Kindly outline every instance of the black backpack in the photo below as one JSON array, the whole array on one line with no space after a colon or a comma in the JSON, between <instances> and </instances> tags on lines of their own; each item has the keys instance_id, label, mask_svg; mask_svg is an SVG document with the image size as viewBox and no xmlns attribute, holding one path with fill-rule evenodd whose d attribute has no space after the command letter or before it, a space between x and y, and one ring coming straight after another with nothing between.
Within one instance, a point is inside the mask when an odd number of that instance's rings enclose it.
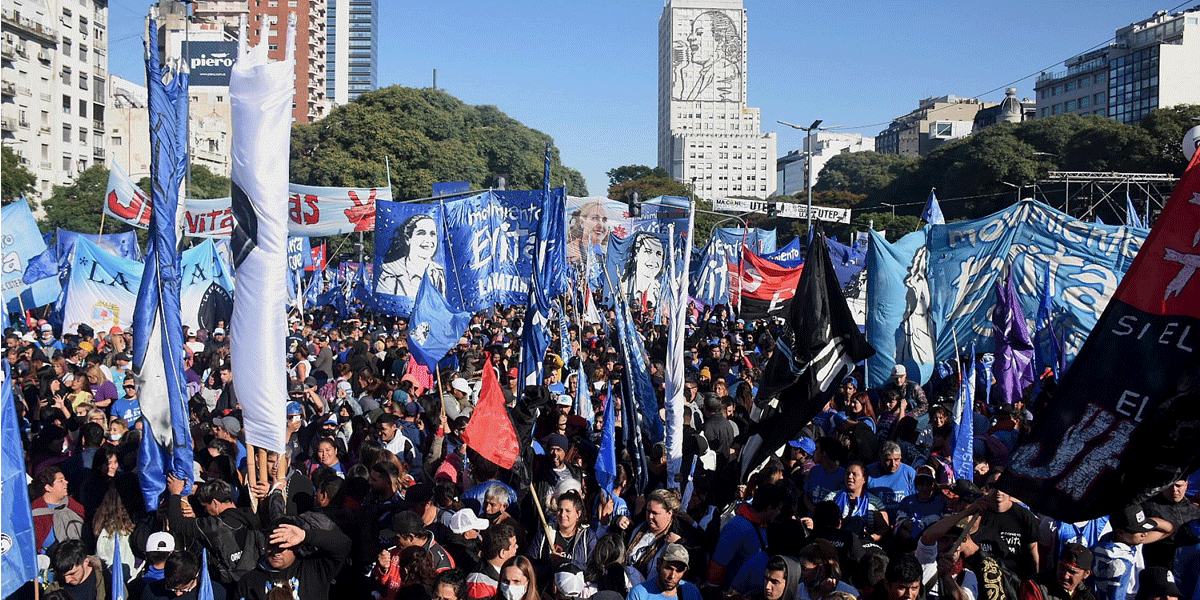
<instances>
[{"instance_id":1,"label":"black backpack","mask_svg":"<svg viewBox=\"0 0 1200 600\"><path fill-rule=\"evenodd\" d=\"M220 581L225 584L234 584L254 569L264 552L266 544L266 536L262 531L250 527L243 523L236 528L220 517L200 518L198 525L211 552L209 559Z\"/></svg>"}]
</instances>

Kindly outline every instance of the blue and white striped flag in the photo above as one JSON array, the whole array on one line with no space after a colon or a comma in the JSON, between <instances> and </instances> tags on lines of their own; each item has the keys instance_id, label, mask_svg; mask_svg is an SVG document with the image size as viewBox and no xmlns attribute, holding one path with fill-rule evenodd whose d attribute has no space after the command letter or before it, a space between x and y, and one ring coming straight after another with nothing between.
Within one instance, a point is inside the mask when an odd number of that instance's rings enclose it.
<instances>
[{"instance_id":1,"label":"blue and white striped flag","mask_svg":"<svg viewBox=\"0 0 1200 600\"><path fill-rule=\"evenodd\" d=\"M930 224L937 225L945 224L944 217L934 191L932 187L922 214L920 218Z\"/></svg>"},{"instance_id":2,"label":"blue and white striped flag","mask_svg":"<svg viewBox=\"0 0 1200 600\"><path fill-rule=\"evenodd\" d=\"M187 402L181 315L181 258L178 248L181 236L177 221L182 205L183 182L187 163L188 75L161 63L157 44L148 43L146 60L151 150L152 210L149 231L150 237L133 320L133 375L139 391L142 412L161 457L158 461L139 456L139 464L162 465L158 470L140 468L138 473L147 512L155 510L165 481L165 471L185 482L184 495L190 494L193 477L192 443ZM153 445L145 444L142 452L153 452ZM155 31L156 21L151 19L151 31Z\"/></svg>"}]
</instances>

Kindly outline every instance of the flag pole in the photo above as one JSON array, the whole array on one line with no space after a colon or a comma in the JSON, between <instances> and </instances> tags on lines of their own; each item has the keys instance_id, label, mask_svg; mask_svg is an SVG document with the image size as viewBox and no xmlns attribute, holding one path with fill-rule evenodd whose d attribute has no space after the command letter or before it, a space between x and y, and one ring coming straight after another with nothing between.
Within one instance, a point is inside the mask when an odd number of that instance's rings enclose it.
<instances>
[{"instance_id":1,"label":"flag pole","mask_svg":"<svg viewBox=\"0 0 1200 600\"><path fill-rule=\"evenodd\" d=\"M549 526L539 497L539 493L536 487L532 487L530 496L533 498L538 515L543 528L546 539L547 548L550 554L554 554L554 530Z\"/></svg>"},{"instance_id":2,"label":"flag pole","mask_svg":"<svg viewBox=\"0 0 1200 600\"><path fill-rule=\"evenodd\" d=\"M101 213L101 219L98 233L97 242L98 243L102 241L103 233L104 230L106 213L103 210Z\"/></svg>"},{"instance_id":3,"label":"flag pole","mask_svg":"<svg viewBox=\"0 0 1200 600\"><path fill-rule=\"evenodd\" d=\"M257 499L252 491L254 486L257 482L257 471L256 467L257 455L257 450L254 446L247 444L247 472L249 483L248 487L251 491L249 498L250 504L253 511L257 512Z\"/></svg>"}]
</instances>

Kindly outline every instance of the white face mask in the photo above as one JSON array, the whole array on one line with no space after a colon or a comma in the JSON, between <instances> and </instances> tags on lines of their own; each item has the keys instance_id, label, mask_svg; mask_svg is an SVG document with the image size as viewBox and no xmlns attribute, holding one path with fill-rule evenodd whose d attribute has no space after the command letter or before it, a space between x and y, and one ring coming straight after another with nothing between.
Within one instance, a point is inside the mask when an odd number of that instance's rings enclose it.
<instances>
[{"instance_id":1,"label":"white face mask","mask_svg":"<svg viewBox=\"0 0 1200 600\"><path fill-rule=\"evenodd\" d=\"M500 583L499 590L502 596L507 600L521 600L526 592L526 586L515 586L504 583Z\"/></svg>"},{"instance_id":2,"label":"white face mask","mask_svg":"<svg viewBox=\"0 0 1200 600\"><path fill-rule=\"evenodd\" d=\"M110 440L115 442L119 442L121 438L121 434L109 434L108 437Z\"/></svg>"}]
</instances>

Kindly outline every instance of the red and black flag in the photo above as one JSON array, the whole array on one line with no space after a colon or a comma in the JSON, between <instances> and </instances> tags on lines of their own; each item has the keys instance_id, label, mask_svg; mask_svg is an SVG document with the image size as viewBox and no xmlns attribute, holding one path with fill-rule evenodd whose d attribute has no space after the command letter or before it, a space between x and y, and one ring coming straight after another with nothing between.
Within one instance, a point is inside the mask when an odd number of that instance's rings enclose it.
<instances>
[{"instance_id":1,"label":"red and black flag","mask_svg":"<svg viewBox=\"0 0 1200 600\"><path fill-rule=\"evenodd\" d=\"M1044 399L1052 409L1037 416L1032 432L1021 441L999 486L1028 504L1033 510L1070 523L1119 512L1127 506L1147 499L1166 486L1200 468L1200 209L1200 151L1191 162L1129 270L1052 397Z\"/></svg>"},{"instance_id":2,"label":"red and black flag","mask_svg":"<svg viewBox=\"0 0 1200 600\"><path fill-rule=\"evenodd\" d=\"M875 352L857 326L843 294L831 261L824 236L818 233L810 241L806 262L787 310L786 319L776 339L776 347L764 370L755 400L756 406L764 411L758 428L762 439L752 461L744 464L748 470L756 469L769 455L777 451L815 417L832 396L838 382L852 371L856 364L872 356Z\"/></svg>"},{"instance_id":3,"label":"red and black flag","mask_svg":"<svg viewBox=\"0 0 1200 600\"><path fill-rule=\"evenodd\" d=\"M735 264L730 265L731 284L730 288L731 302L737 304L740 293L739 317L748 320L758 319L785 314L796 291L804 267L786 268L755 254L746 246L742 246L743 258L741 269Z\"/></svg>"}]
</instances>

